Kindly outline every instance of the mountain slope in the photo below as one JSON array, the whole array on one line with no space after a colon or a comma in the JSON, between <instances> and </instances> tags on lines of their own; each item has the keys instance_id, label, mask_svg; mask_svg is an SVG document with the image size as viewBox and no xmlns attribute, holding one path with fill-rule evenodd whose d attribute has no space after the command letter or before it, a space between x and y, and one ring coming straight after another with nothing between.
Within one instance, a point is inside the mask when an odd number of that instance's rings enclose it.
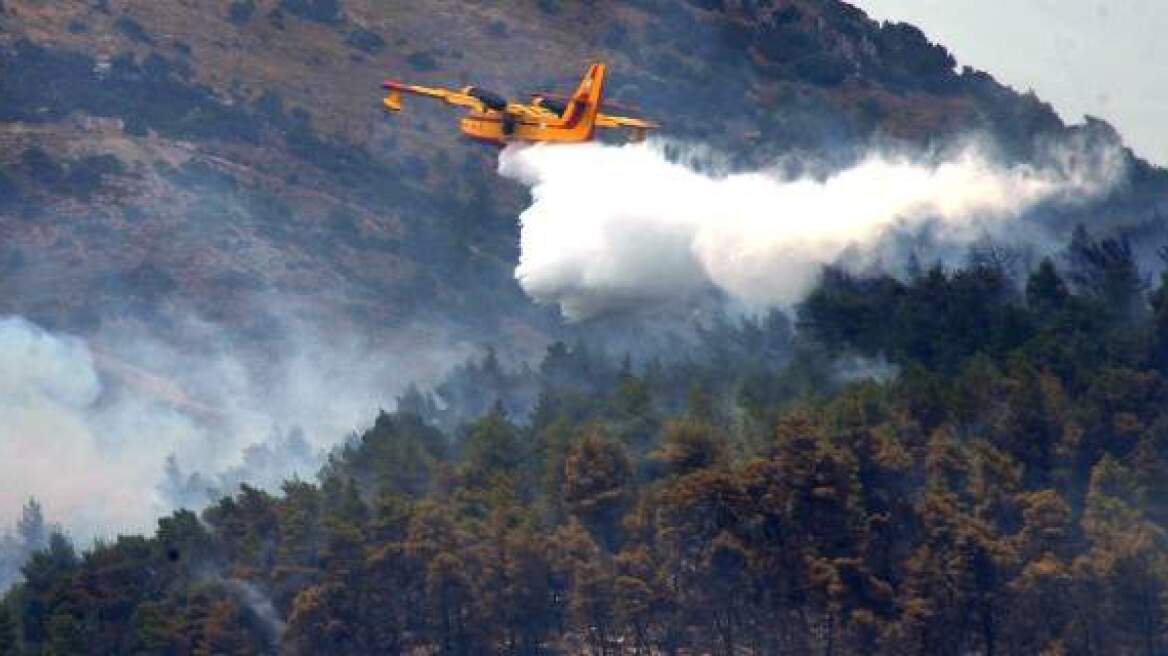
<instances>
[{"instance_id":1,"label":"mountain slope","mask_svg":"<svg viewBox=\"0 0 1168 656\"><path fill-rule=\"evenodd\" d=\"M0 20L0 236L0 309L84 332L121 313L147 317L173 303L234 326L255 322L256 295L314 309L314 314L376 327L412 317L441 316L495 328L500 306L521 323L546 323L545 314L526 305L510 275L516 257L514 217L524 202L524 192L494 175L494 152L459 139L452 111L419 103L397 118L380 114L377 84L388 74L434 84L475 83L516 94L537 87L567 88L593 58L612 63L614 98L631 101L666 123L668 137L707 143L746 164L766 162L779 153L802 152L840 162L868 143L934 144L964 133L990 134L1011 157L1028 157L1037 142L1069 133L1054 112L1032 95L1018 95L977 70L954 71L953 57L910 25L880 25L842 2L798 0L771 3L634 1L465 3L451 1L409 5L361 0L116 1L45 3L38 0L6 0ZM1164 189L1163 174L1136 162L1144 181L1130 192L1124 222L1138 223L1151 213L1146 189ZM1106 140L1118 139L1105 124L1086 127Z\"/></svg>"}]
</instances>

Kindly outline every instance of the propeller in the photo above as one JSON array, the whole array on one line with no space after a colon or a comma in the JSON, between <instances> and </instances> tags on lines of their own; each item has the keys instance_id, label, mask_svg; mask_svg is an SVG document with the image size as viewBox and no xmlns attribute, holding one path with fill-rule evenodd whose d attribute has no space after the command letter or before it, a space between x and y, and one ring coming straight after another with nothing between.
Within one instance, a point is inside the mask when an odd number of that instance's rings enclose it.
<instances>
[{"instance_id":1,"label":"propeller","mask_svg":"<svg viewBox=\"0 0 1168 656\"><path fill-rule=\"evenodd\" d=\"M480 101L484 106L492 110L502 111L507 108L508 103L506 98L496 93L483 89L475 87L471 87L467 89L466 93Z\"/></svg>"}]
</instances>

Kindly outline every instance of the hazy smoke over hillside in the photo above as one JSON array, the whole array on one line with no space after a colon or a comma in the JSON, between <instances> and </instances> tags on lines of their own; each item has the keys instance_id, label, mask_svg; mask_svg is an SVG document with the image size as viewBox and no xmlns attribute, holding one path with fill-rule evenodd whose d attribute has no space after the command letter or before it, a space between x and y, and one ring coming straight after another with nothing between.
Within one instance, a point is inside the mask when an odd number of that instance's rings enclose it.
<instances>
[{"instance_id":1,"label":"hazy smoke over hillside","mask_svg":"<svg viewBox=\"0 0 1168 656\"><path fill-rule=\"evenodd\" d=\"M927 230L933 243L954 246L989 237L1008 236L1013 244L1020 239L1018 217L1041 202L1077 202L1110 190L1122 177L1121 153L1065 147L1052 150L1044 166L1000 166L974 146L927 162L876 154L828 177L789 179L769 171L727 174L704 172L668 156L662 143L619 146L597 144L508 148L501 155L499 173L530 186L533 202L521 216L521 258L515 274L525 290L537 301L559 304L566 316L576 318L620 308L680 300L712 285L750 307L783 306L802 299L825 264L869 265L887 236Z\"/></svg>"},{"instance_id":2,"label":"hazy smoke over hillside","mask_svg":"<svg viewBox=\"0 0 1168 656\"><path fill-rule=\"evenodd\" d=\"M322 452L371 421L379 407L389 408L408 383L432 381L473 351L403 330L395 334L393 344L298 328L269 352L257 354L231 340L222 329L188 319L182 343L162 339L141 325L112 326L90 340L49 332L21 318L0 318L0 451L8 455L0 460L0 533L13 524L30 495L42 501L47 516L80 540L148 529L158 515L182 504L199 509L211 500L209 489L229 492L241 481L272 488L294 473L310 478L317 470Z\"/></svg>"}]
</instances>

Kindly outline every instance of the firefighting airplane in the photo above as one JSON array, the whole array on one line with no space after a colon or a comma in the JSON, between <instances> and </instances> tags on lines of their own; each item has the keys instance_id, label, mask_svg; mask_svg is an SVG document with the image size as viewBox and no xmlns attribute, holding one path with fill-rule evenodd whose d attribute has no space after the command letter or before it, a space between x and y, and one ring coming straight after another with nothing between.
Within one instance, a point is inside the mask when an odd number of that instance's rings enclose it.
<instances>
[{"instance_id":1,"label":"firefighting airplane","mask_svg":"<svg viewBox=\"0 0 1168 656\"><path fill-rule=\"evenodd\" d=\"M397 112L402 110L403 93L437 98L451 105L468 108L469 112L461 121L460 130L472 139L502 146L511 142L583 142L593 140L596 128L617 128L631 130L633 141L643 140L647 132L661 126L648 120L602 113L603 108L624 109L603 100L607 70L604 63L594 63L573 95L566 98L542 92L532 93L530 104L514 103L495 93L471 86L458 90L423 87L387 80L382 86L389 91L383 102L387 110Z\"/></svg>"}]
</instances>

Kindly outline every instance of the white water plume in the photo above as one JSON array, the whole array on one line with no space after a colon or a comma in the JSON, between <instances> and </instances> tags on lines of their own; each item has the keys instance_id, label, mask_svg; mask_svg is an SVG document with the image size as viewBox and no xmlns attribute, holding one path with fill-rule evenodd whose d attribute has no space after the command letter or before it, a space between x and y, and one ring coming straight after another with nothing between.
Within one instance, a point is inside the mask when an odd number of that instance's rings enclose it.
<instances>
[{"instance_id":1,"label":"white water plume","mask_svg":"<svg viewBox=\"0 0 1168 656\"><path fill-rule=\"evenodd\" d=\"M521 215L521 256L515 275L528 294L538 301L559 304L568 318L581 318L608 311L676 301L713 286L740 302L756 308L795 304L813 287L824 265L840 263L841 258L868 258L891 232L929 229L933 239L951 245L1007 235L1025 212L1043 202L1078 202L1111 190L1123 175L1121 154L1066 147L1050 151L1045 166L999 165L975 146L929 162L877 154L824 178L787 179L772 171L712 175L668 156L663 142L617 146L594 143L566 146L509 147L500 156L499 173L530 186L533 204Z\"/></svg>"}]
</instances>

